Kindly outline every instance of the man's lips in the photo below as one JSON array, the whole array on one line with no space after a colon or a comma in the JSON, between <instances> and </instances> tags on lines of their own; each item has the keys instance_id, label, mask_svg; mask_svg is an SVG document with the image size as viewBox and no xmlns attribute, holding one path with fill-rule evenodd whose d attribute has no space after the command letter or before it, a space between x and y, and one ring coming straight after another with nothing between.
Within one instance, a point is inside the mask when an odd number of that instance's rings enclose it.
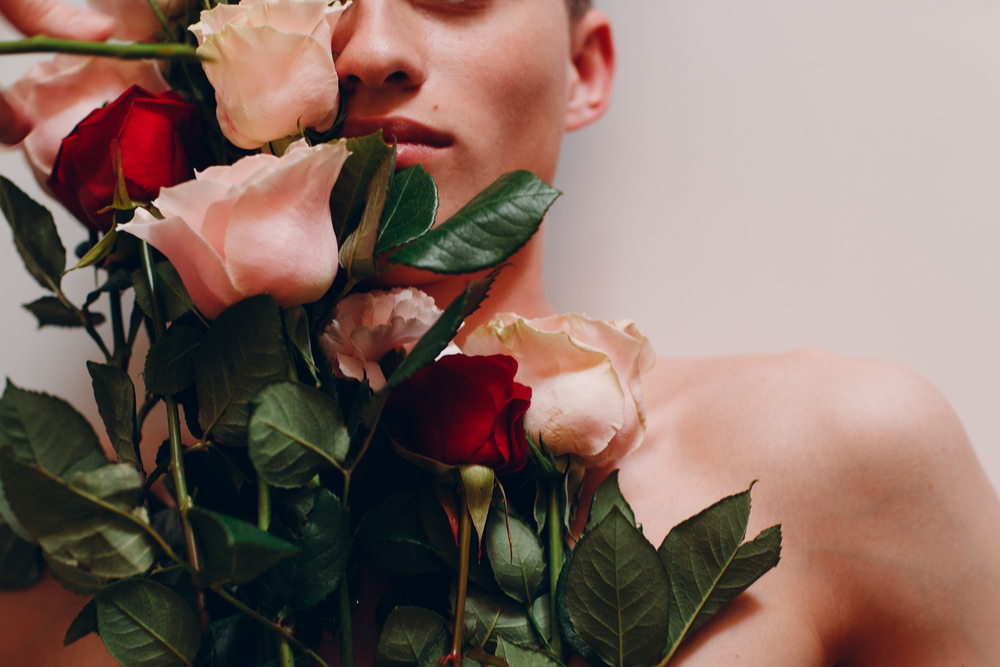
<instances>
[{"instance_id":1,"label":"man's lips","mask_svg":"<svg viewBox=\"0 0 1000 667\"><path fill-rule=\"evenodd\" d=\"M367 118L348 118L343 127L342 136L350 138L368 135L382 129L383 140L390 144L395 140L400 144L413 144L426 146L434 148L442 148L450 146L453 142L453 137L449 134L424 125L403 117L371 117Z\"/></svg>"}]
</instances>

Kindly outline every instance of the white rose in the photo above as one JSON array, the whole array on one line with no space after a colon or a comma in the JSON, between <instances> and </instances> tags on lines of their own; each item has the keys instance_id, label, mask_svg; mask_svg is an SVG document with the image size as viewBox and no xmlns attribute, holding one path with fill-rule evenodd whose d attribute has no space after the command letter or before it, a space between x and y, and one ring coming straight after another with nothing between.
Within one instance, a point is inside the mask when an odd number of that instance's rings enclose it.
<instances>
[{"instance_id":1,"label":"white rose","mask_svg":"<svg viewBox=\"0 0 1000 667\"><path fill-rule=\"evenodd\" d=\"M540 437L556 455L571 454L589 468L625 457L640 445L646 431L641 375L650 370L655 362L655 354L648 340L640 335L631 321L597 321L573 314L526 320L507 312L470 333L462 349L466 355L507 354L518 360L518 369L514 380L532 388L531 404L524 418L525 430L536 440Z\"/></svg>"}]
</instances>

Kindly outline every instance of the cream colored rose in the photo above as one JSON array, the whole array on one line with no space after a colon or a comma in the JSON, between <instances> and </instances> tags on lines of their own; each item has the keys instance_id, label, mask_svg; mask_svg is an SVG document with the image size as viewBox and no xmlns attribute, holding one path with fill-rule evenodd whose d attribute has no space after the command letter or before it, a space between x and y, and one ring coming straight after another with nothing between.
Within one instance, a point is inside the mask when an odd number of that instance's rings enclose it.
<instances>
[{"instance_id":1,"label":"cream colored rose","mask_svg":"<svg viewBox=\"0 0 1000 667\"><path fill-rule=\"evenodd\" d=\"M20 144L37 180L45 188L62 141L91 112L116 99L134 84L155 95L170 89L154 63L64 55L57 55L54 59L35 65L4 94L11 103L32 122L32 130Z\"/></svg>"},{"instance_id":2,"label":"cream colored rose","mask_svg":"<svg viewBox=\"0 0 1000 667\"><path fill-rule=\"evenodd\" d=\"M556 455L571 454L589 468L627 456L640 445L645 433L645 415L642 387L642 373L650 370L655 362L655 354L649 341L638 333L632 321L622 320L609 322L597 321L573 314L526 320L512 314L499 314L497 318L471 332L462 349L466 355L508 354L519 362L515 380L532 388L531 404L524 418L525 429L536 441L540 436Z\"/></svg>"},{"instance_id":3,"label":"cream colored rose","mask_svg":"<svg viewBox=\"0 0 1000 667\"><path fill-rule=\"evenodd\" d=\"M330 288L338 267L337 243L329 210L329 196L348 153L345 141L309 147L301 140L291 145L281 158L266 154L245 157L231 166L213 166L197 174L195 179L162 190L153 204L165 217L162 221L140 208L132 222L117 228L141 238L160 250L173 264L196 305L208 317L213 319L229 306L249 296L268 292L284 307L316 301Z\"/></svg>"},{"instance_id":4,"label":"cream colored rose","mask_svg":"<svg viewBox=\"0 0 1000 667\"><path fill-rule=\"evenodd\" d=\"M338 79L332 56L331 44L333 30L346 5L336 2L330 5L325 0L242 0L239 5L220 4L211 10L201 12L201 21L189 27L199 41L198 53L211 58L202 65L216 92L218 121L225 136L240 148L252 149L296 133L299 126L323 131L331 127L338 114Z\"/></svg>"},{"instance_id":5,"label":"cream colored rose","mask_svg":"<svg viewBox=\"0 0 1000 667\"><path fill-rule=\"evenodd\" d=\"M397 288L390 291L375 291L349 295L337 305L333 319L320 337L320 341L336 373L342 377L354 378L360 381L367 377L372 391L380 391L386 381L378 362L389 351L402 347L409 351L440 317L442 311L436 307L433 299L419 290L411 288Z\"/></svg>"}]
</instances>

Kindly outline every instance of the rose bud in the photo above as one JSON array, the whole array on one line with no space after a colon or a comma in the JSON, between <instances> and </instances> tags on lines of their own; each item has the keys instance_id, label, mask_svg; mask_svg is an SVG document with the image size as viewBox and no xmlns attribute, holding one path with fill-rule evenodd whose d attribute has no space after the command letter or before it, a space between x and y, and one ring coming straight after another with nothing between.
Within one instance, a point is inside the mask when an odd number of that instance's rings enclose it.
<instances>
[{"instance_id":1,"label":"rose bud","mask_svg":"<svg viewBox=\"0 0 1000 667\"><path fill-rule=\"evenodd\" d=\"M88 114L115 100L134 84L154 94L169 90L156 65L149 62L61 55L57 55L53 60L43 62L34 66L3 95L31 121L32 130L20 144L38 182L45 188L62 141Z\"/></svg>"},{"instance_id":2,"label":"rose bud","mask_svg":"<svg viewBox=\"0 0 1000 667\"><path fill-rule=\"evenodd\" d=\"M528 320L507 313L474 330L463 345L463 353L471 355L509 354L519 362L516 380L532 388L533 399L524 419L526 431L534 438L539 438L557 455L570 454L589 468L628 455L640 445L645 433L645 416L641 376L652 368L656 359L651 344L640 335L631 321L602 322L571 314Z\"/></svg>"},{"instance_id":3,"label":"rose bud","mask_svg":"<svg viewBox=\"0 0 1000 667\"><path fill-rule=\"evenodd\" d=\"M331 286L338 267L337 244L329 207L329 196L348 153L345 141L309 147L301 140L292 144L281 158L264 153L243 158L231 166L214 166L196 174L195 180L162 190L154 204L166 219L159 220L143 209L137 209L133 221L117 229L133 234L160 250L173 264L198 309L212 320L229 306L249 296L269 292L283 308L318 300Z\"/></svg>"},{"instance_id":4,"label":"rose bud","mask_svg":"<svg viewBox=\"0 0 1000 667\"><path fill-rule=\"evenodd\" d=\"M373 392L381 390L386 381L378 362L386 353L401 347L409 351L438 319L442 311L436 306L432 298L417 289L409 288L397 288L387 292L379 290L349 295L336 305L333 318L319 338L336 375L363 381L366 377Z\"/></svg>"},{"instance_id":5,"label":"rose bud","mask_svg":"<svg viewBox=\"0 0 1000 667\"><path fill-rule=\"evenodd\" d=\"M500 475L516 472L527 463L528 446L523 427L523 417L531 401L532 390L514 380L518 365L511 357L503 355L476 357L449 354L414 374L390 393L384 408L390 434L399 446L414 454L450 466L480 465L490 468Z\"/></svg>"},{"instance_id":6,"label":"rose bud","mask_svg":"<svg viewBox=\"0 0 1000 667\"><path fill-rule=\"evenodd\" d=\"M113 211L98 212L112 204L116 181L112 157L112 140L117 139L122 149L122 169L130 199L149 202L156 197L161 187L170 186L191 179L195 174L187 156L199 153L200 119L198 107L183 102L173 90L155 96L134 85L112 103L91 113L63 140L48 180L48 186L54 196L88 227L107 232L113 224Z\"/></svg>"},{"instance_id":7,"label":"rose bud","mask_svg":"<svg viewBox=\"0 0 1000 667\"><path fill-rule=\"evenodd\" d=\"M332 127L338 114L339 88L331 48L332 34L340 15L347 6L336 1L331 7L326 0L276 0L266 1L242 0L239 5L220 4L210 10L202 11L200 22L189 27L199 41L198 54L210 58L202 65L216 92L218 121L225 136L234 144L245 149L258 148L269 142L299 133L299 126L324 131Z\"/></svg>"}]
</instances>

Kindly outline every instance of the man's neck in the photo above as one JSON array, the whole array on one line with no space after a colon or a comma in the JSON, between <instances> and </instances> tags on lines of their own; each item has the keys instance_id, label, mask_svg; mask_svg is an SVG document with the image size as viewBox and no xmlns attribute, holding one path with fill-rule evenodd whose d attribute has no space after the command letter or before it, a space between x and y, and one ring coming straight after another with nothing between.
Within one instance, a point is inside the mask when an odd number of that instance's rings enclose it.
<instances>
[{"instance_id":1,"label":"man's neck","mask_svg":"<svg viewBox=\"0 0 1000 667\"><path fill-rule=\"evenodd\" d=\"M516 253L495 280L488 296L477 311L468 317L465 325L456 338L460 344L471 331L490 320L499 312L513 312L527 318L542 317L556 313L544 294L543 273L543 257L544 251L543 234L540 230L526 246ZM444 308L464 290L469 281L484 276L484 273L472 275L448 276L418 286L433 298L440 308Z\"/></svg>"}]
</instances>

